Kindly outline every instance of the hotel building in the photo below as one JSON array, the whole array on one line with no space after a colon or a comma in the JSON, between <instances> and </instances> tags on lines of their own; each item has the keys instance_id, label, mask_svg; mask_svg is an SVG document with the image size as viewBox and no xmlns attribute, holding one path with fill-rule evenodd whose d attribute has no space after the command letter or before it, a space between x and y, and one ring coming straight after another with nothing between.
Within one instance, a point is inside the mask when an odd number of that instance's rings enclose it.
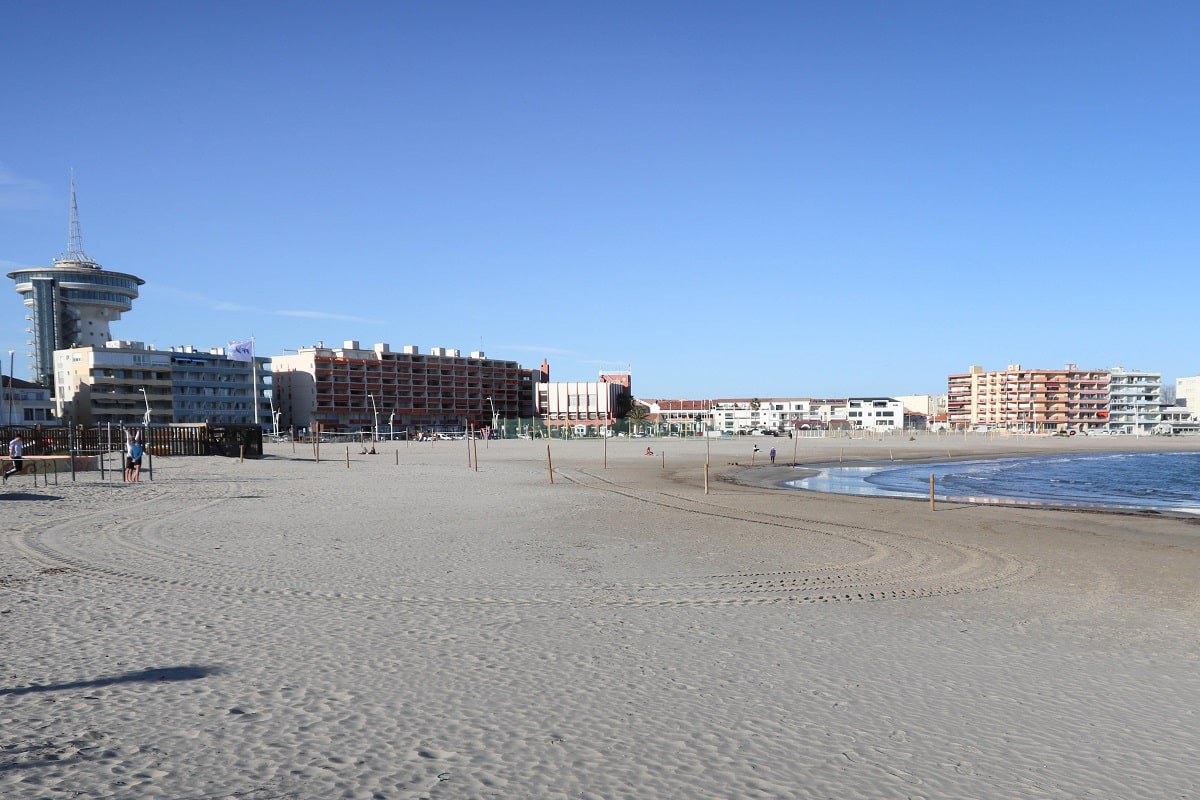
<instances>
[{"instance_id":1,"label":"hotel building","mask_svg":"<svg viewBox=\"0 0 1200 800\"><path fill-rule=\"evenodd\" d=\"M351 339L338 348L319 345L300 348L296 353L271 357L272 379L281 428L310 429L318 423L323 430L349 432L377 429L380 433L415 430L462 430L464 426L489 427L497 420L534 417L534 379L544 382L548 376L522 367L516 362L488 358L480 351L462 357L457 349L435 348L423 355L416 346L404 346L400 352L392 352L388 344L380 343L367 350Z\"/></svg>"}]
</instances>

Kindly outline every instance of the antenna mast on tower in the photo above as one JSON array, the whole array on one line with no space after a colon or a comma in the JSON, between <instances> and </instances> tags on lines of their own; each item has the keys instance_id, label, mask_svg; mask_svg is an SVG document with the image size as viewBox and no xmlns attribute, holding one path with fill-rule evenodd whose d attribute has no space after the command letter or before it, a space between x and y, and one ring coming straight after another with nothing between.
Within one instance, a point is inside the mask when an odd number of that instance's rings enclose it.
<instances>
[{"instance_id":1,"label":"antenna mast on tower","mask_svg":"<svg viewBox=\"0 0 1200 800\"><path fill-rule=\"evenodd\" d=\"M70 211L68 252L58 261L65 262L72 262L97 268L100 266L86 254L83 248L76 198L74 174L72 169L71 174Z\"/></svg>"}]
</instances>

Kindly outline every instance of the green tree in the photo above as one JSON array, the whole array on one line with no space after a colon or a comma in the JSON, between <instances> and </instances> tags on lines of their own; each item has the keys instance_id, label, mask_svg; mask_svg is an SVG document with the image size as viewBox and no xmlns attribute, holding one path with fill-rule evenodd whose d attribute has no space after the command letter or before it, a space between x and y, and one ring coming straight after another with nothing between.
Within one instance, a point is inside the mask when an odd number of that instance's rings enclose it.
<instances>
[{"instance_id":1,"label":"green tree","mask_svg":"<svg viewBox=\"0 0 1200 800\"><path fill-rule=\"evenodd\" d=\"M635 433L644 425L649 416L650 412L648 407L634 400L630 409L625 419L630 423L630 433Z\"/></svg>"}]
</instances>

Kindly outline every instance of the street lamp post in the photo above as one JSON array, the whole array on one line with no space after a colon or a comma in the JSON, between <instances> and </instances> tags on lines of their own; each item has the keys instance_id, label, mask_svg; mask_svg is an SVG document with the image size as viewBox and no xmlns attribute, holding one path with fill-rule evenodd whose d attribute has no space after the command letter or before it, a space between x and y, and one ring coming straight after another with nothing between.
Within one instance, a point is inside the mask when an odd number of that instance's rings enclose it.
<instances>
[{"instance_id":1,"label":"street lamp post","mask_svg":"<svg viewBox=\"0 0 1200 800\"><path fill-rule=\"evenodd\" d=\"M395 410L389 414L389 436L392 441L394 441L394 422Z\"/></svg>"},{"instance_id":2,"label":"street lamp post","mask_svg":"<svg viewBox=\"0 0 1200 800\"><path fill-rule=\"evenodd\" d=\"M145 404L144 427L147 430L147 436L151 421L151 410L149 405L147 392L145 387L140 387L140 391L143 395Z\"/></svg>"},{"instance_id":3,"label":"street lamp post","mask_svg":"<svg viewBox=\"0 0 1200 800\"><path fill-rule=\"evenodd\" d=\"M378 426L379 428L378 411L372 394L368 394L373 408L373 417L372 440L377 442L378 438Z\"/></svg>"},{"instance_id":4,"label":"street lamp post","mask_svg":"<svg viewBox=\"0 0 1200 800\"><path fill-rule=\"evenodd\" d=\"M498 418L493 398L489 396L486 398L491 406L492 416L492 433L494 434L498 427Z\"/></svg>"},{"instance_id":5,"label":"street lamp post","mask_svg":"<svg viewBox=\"0 0 1200 800\"><path fill-rule=\"evenodd\" d=\"M14 381L14 350L8 350L10 360L8 406L8 424L11 429L12 423L13 410L14 390L13 379Z\"/></svg>"}]
</instances>

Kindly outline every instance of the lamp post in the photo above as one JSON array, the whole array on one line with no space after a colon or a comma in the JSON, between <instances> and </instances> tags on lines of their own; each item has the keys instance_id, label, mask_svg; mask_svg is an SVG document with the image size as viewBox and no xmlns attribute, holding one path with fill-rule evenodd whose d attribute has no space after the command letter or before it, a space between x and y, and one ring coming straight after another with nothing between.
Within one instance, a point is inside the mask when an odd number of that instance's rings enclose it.
<instances>
[{"instance_id":1,"label":"lamp post","mask_svg":"<svg viewBox=\"0 0 1200 800\"><path fill-rule=\"evenodd\" d=\"M395 411L393 410L389 415L389 434L390 440L394 441L394 421Z\"/></svg>"},{"instance_id":2,"label":"lamp post","mask_svg":"<svg viewBox=\"0 0 1200 800\"><path fill-rule=\"evenodd\" d=\"M367 395L371 401L373 412L373 417L372 440L377 442L378 438L378 428L379 424L377 408L372 394Z\"/></svg>"},{"instance_id":3,"label":"lamp post","mask_svg":"<svg viewBox=\"0 0 1200 800\"><path fill-rule=\"evenodd\" d=\"M486 398L491 406L492 416L492 433L494 433L498 427L498 418L493 398L490 396Z\"/></svg>"},{"instance_id":4,"label":"lamp post","mask_svg":"<svg viewBox=\"0 0 1200 800\"><path fill-rule=\"evenodd\" d=\"M12 424L14 389L13 381L14 377L14 350L9 350L10 362L8 404L8 424L11 429Z\"/></svg>"},{"instance_id":5,"label":"lamp post","mask_svg":"<svg viewBox=\"0 0 1200 800\"><path fill-rule=\"evenodd\" d=\"M149 405L147 392L145 387L140 387L140 391L143 395L145 404L144 427L148 435L148 430L150 426L151 418L151 410Z\"/></svg>"}]
</instances>

